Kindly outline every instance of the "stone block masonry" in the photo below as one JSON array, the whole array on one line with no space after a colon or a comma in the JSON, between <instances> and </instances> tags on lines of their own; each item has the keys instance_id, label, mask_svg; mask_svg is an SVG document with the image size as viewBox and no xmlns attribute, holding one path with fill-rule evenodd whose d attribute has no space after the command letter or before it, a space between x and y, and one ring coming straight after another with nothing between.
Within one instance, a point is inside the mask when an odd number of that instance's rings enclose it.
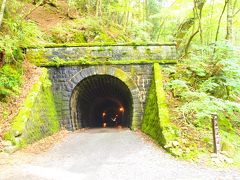
<instances>
[{"instance_id":1,"label":"stone block masonry","mask_svg":"<svg viewBox=\"0 0 240 180\"><path fill-rule=\"evenodd\" d=\"M77 104L77 100L79 92L75 92L80 83L89 77L97 75L104 75L116 77L126 85L130 91L132 99L132 121L131 128L133 129L140 128L147 95L151 81L153 77L153 63L168 64L176 63L176 48L174 43L164 44L137 44L130 43L126 44L87 44L65 45L47 45L41 48L33 47L26 49L26 56L30 61L39 66L43 66L48 68L53 87L54 98L60 125L70 130L81 128L77 122L79 118L76 112ZM93 84L89 86L95 86Z\"/></svg>"},{"instance_id":2,"label":"stone block masonry","mask_svg":"<svg viewBox=\"0 0 240 180\"><path fill-rule=\"evenodd\" d=\"M39 64L43 64L47 62L54 62L58 63L62 61L80 61L78 60L87 61L92 61L90 62L99 61L113 61L144 60L175 60L177 55L175 45L173 44L150 44L146 45L138 44L133 45L129 44L115 45L94 45L85 44L77 46L63 46L65 47L57 46L46 46L43 48L31 48L27 49L27 55L30 60L35 63Z\"/></svg>"},{"instance_id":3,"label":"stone block masonry","mask_svg":"<svg viewBox=\"0 0 240 180\"><path fill-rule=\"evenodd\" d=\"M33 85L17 116L13 120L11 124L11 130L4 135L4 139L11 141L15 149L25 146L27 144L32 143L44 137L51 135L59 130L59 124L56 111L51 87L51 83L48 78L48 74L47 69L44 68L42 71L42 74L37 82Z\"/></svg>"},{"instance_id":4,"label":"stone block masonry","mask_svg":"<svg viewBox=\"0 0 240 180\"><path fill-rule=\"evenodd\" d=\"M134 109L135 107L136 128L139 128L141 123L143 108L145 104L147 93L151 82L152 76L152 64L136 64L132 65L106 65L84 66L74 66L52 67L48 67L51 81L52 80L54 96L56 106L60 122L62 126L70 130L76 129L71 119L71 104L70 104L72 93L77 84L80 83L83 79L93 75L111 75L116 77L123 81L128 87L132 94L134 103L133 102Z\"/></svg>"},{"instance_id":5,"label":"stone block masonry","mask_svg":"<svg viewBox=\"0 0 240 180\"><path fill-rule=\"evenodd\" d=\"M175 140L176 140L179 133L177 127L176 127L170 122L169 115L165 93L163 86L163 81L162 76L161 69L159 64L155 63L154 66L154 75L149 92L147 99L146 107L144 113L143 121L142 126L142 131L144 132L152 138L167 150L173 154L171 143Z\"/></svg>"},{"instance_id":6,"label":"stone block masonry","mask_svg":"<svg viewBox=\"0 0 240 180\"><path fill-rule=\"evenodd\" d=\"M161 86L157 83L156 72L161 70L159 64L169 64L176 63L176 49L174 44L126 44L106 45L83 44L81 45L56 45L39 48L34 47L26 49L26 55L29 61L39 66L48 67L43 69L43 73L38 82L35 83L22 108L14 120L11 126L11 130L5 135L5 139L10 141L17 147L21 147L54 133L59 129L59 124L69 130L74 130L85 127L101 127L102 118L100 114L109 108L113 108L110 113L120 113L119 109L123 107L125 111L119 116L123 116L121 125L135 129L140 129L142 125L146 127L151 127L150 123L144 119L144 123L142 123L144 110L146 106L150 116L154 116L155 124L158 124L160 119L160 126L157 126L156 132L160 131L160 144L165 146L170 138L171 133L167 132L172 129L165 117L167 108L159 105L158 98L163 99L164 93L159 95ZM146 98L149 94L150 84L154 78L155 84L150 93L155 92L157 98L157 102L153 101L150 106L146 104Z\"/></svg>"}]
</instances>

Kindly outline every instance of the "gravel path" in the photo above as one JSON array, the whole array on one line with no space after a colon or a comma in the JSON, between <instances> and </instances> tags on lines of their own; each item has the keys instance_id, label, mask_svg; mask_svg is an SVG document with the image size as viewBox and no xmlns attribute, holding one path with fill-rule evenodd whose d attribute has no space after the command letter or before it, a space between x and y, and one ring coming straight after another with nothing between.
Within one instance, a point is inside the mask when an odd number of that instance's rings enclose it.
<instances>
[{"instance_id":1,"label":"gravel path","mask_svg":"<svg viewBox=\"0 0 240 180\"><path fill-rule=\"evenodd\" d=\"M142 180L179 179L236 179L240 179L240 171L227 169L225 170L217 170L182 161L177 160L162 151L153 144L145 140L138 134L129 130L103 129L95 129L82 132L71 133L62 141L46 152L35 156L31 162L18 165L17 164L0 171L0 180L10 179L27 180L50 179L63 180L67 179L88 180Z\"/></svg>"}]
</instances>

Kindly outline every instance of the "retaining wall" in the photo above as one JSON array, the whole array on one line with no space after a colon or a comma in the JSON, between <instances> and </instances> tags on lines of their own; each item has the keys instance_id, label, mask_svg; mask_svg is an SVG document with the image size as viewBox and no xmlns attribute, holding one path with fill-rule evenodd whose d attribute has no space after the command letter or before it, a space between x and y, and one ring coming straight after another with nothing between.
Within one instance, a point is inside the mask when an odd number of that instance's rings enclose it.
<instances>
[{"instance_id":1,"label":"retaining wall","mask_svg":"<svg viewBox=\"0 0 240 180\"><path fill-rule=\"evenodd\" d=\"M47 69L44 68L41 75L39 79L33 86L30 91L19 112L12 122L10 131L5 134L4 139L6 140L10 140L16 148L21 147L27 144L32 143L44 137L51 135L59 130L59 124L55 107L51 86L51 83L48 78L48 74Z\"/></svg>"}]
</instances>

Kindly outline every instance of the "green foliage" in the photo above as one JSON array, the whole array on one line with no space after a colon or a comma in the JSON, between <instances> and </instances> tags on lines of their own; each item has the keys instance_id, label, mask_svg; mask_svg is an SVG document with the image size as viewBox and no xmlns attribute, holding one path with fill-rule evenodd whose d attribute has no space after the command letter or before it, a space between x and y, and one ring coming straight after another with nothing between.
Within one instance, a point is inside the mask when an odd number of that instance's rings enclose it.
<instances>
[{"instance_id":1,"label":"green foliage","mask_svg":"<svg viewBox=\"0 0 240 180\"><path fill-rule=\"evenodd\" d=\"M186 103L180 107L179 106L179 111L184 114L187 119L196 127L211 129L211 114L216 112L219 113L224 112L224 115L222 120L226 120L231 117L231 120L236 121L238 121L239 115L235 115L235 113L240 113L240 105L237 103L226 100L224 100L211 96L208 95L204 93L193 92L189 92L187 93L183 93L182 95Z\"/></svg>"},{"instance_id":2,"label":"green foliage","mask_svg":"<svg viewBox=\"0 0 240 180\"><path fill-rule=\"evenodd\" d=\"M27 21L21 17L19 13L21 8L22 8L22 3L18 2L20 1L12 0L14 1L8 1L7 7L6 11L2 30L0 33L0 52L4 50L6 54L5 59L4 58L5 63L13 63L20 62L24 59L23 55L22 50L21 48L35 44L39 42L42 38L41 39L42 34L41 33L38 29L35 23L31 22L32 21Z\"/></svg>"},{"instance_id":3,"label":"green foliage","mask_svg":"<svg viewBox=\"0 0 240 180\"><path fill-rule=\"evenodd\" d=\"M14 93L17 93L21 84L21 75L22 77L21 68L18 70L16 69L20 67L18 67L10 65L4 65L0 70L0 101L1 101L7 96Z\"/></svg>"},{"instance_id":4,"label":"green foliage","mask_svg":"<svg viewBox=\"0 0 240 180\"><path fill-rule=\"evenodd\" d=\"M232 133L232 131L222 131L220 130L221 139L221 143L222 151L223 151L234 160L233 165L238 166L240 165L240 146L239 135Z\"/></svg>"},{"instance_id":5,"label":"green foliage","mask_svg":"<svg viewBox=\"0 0 240 180\"><path fill-rule=\"evenodd\" d=\"M128 0L113 0L109 1L103 0L94 0L90 1L84 0L68 0L69 8L78 14L75 18L84 17L95 19L96 18L103 22L103 26L108 26L104 31L108 31L113 25L117 26L117 32L126 33L129 38L122 39L127 40L130 38L135 41L178 41L178 37L182 43L180 49L184 49L184 48L192 34L196 31L200 21L201 25L201 30L193 39L193 44L205 44L207 45L215 42L216 30L218 26L218 20L222 12L223 4L221 1L213 2L215 1L199 1L197 7L195 8L195 13L193 13L194 1L186 1L178 0L173 2L169 1L147 0L148 1ZM236 2L234 5L233 27L237 29L239 25L238 19L240 14L238 11L240 4ZM219 38L220 40L224 40L226 35L226 20L223 18L220 25ZM176 36L181 27L187 19L190 19L192 25L187 28L183 28L183 36ZM201 5L202 6L201 21L198 20L198 15L196 14L196 10L199 11ZM238 45L240 41L238 37L239 33L237 31L234 35L234 40ZM224 18L226 16L226 12L223 15ZM97 27L98 25L94 24L92 25Z\"/></svg>"},{"instance_id":6,"label":"green foliage","mask_svg":"<svg viewBox=\"0 0 240 180\"><path fill-rule=\"evenodd\" d=\"M34 45L42 39L41 34L36 25L32 22L23 19L19 13L23 3L18 1L14 0L12 1L8 1L6 11L4 18L3 26L0 32L0 53L4 53L3 59L0 59L0 64L4 65L0 70L0 102L6 97L11 94L17 93L18 90L21 84L22 70L22 62L24 58L23 52L23 48L27 46Z\"/></svg>"},{"instance_id":7,"label":"green foliage","mask_svg":"<svg viewBox=\"0 0 240 180\"><path fill-rule=\"evenodd\" d=\"M96 8L96 0L86 1L88 0L68 0L69 7L75 9L79 11L81 15L87 15L89 13L94 13L94 9Z\"/></svg>"},{"instance_id":8,"label":"green foliage","mask_svg":"<svg viewBox=\"0 0 240 180\"><path fill-rule=\"evenodd\" d=\"M70 15L72 11L74 15L77 18L84 16L85 22L82 23L82 25L86 24L92 21L92 23L89 23L92 27L96 27L98 29L104 29L104 31L100 33L97 33L97 35L102 36L108 35L108 41L118 41L122 42L134 40L135 41L153 41L160 40L160 34L163 29L162 25L165 18L165 16L158 17L162 6L162 3L156 0L142 1L135 1L123 0L125 1L117 0L112 1L98 0L94 0L90 1L84 0L68 0L69 9ZM96 36L96 34L86 33L92 36ZM87 29L78 29L84 31L90 31ZM103 38L104 42L106 42L106 38ZM87 42L93 42L88 40L87 40Z\"/></svg>"},{"instance_id":9,"label":"green foliage","mask_svg":"<svg viewBox=\"0 0 240 180\"><path fill-rule=\"evenodd\" d=\"M146 21L144 22L138 22L138 23L136 22L131 26L127 28L127 31L129 35L133 40L134 38L134 41L139 42L151 42L151 33L149 33L153 27L151 26L153 26L150 22Z\"/></svg>"},{"instance_id":10,"label":"green foliage","mask_svg":"<svg viewBox=\"0 0 240 180\"><path fill-rule=\"evenodd\" d=\"M187 86L186 81L181 80L177 79L176 80L172 80L168 85L172 91L175 97L180 96L181 96L181 95L183 91L187 91L188 89L188 84Z\"/></svg>"},{"instance_id":11,"label":"green foliage","mask_svg":"<svg viewBox=\"0 0 240 180\"><path fill-rule=\"evenodd\" d=\"M51 34L50 38L52 42L57 43L76 43L97 42L109 42L107 43L116 42L124 42L126 38L127 34L121 31L122 29L118 27L114 24L111 24L111 28L110 29L105 20L101 19L97 18L97 17L88 16L83 18L82 18L63 24L56 27L51 30Z\"/></svg>"},{"instance_id":12,"label":"green foliage","mask_svg":"<svg viewBox=\"0 0 240 180\"><path fill-rule=\"evenodd\" d=\"M216 112L219 116L219 125L220 129L223 134L229 133L230 136L238 136L240 125L240 105L239 101L240 93L240 58L234 55L235 51L232 47L225 43L219 43L212 47L195 47L194 53L192 53L189 59L183 59L175 68L175 70L170 69L166 70L171 79L166 88L173 93L174 98L180 103L176 109L177 113L175 117L179 124L185 124L185 126L190 126L198 131L199 135L206 131L211 134L211 114ZM209 146L209 139L211 137L205 137L196 142L200 146L206 150L212 151L212 145ZM226 136L224 139L228 143L222 142L225 144L223 149L229 144L233 143L231 139ZM229 150L232 152L238 151L239 147L237 146L233 146L233 150ZM191 139L193 134L189 133L184 136Z\"/></svg>"}]
</instances>

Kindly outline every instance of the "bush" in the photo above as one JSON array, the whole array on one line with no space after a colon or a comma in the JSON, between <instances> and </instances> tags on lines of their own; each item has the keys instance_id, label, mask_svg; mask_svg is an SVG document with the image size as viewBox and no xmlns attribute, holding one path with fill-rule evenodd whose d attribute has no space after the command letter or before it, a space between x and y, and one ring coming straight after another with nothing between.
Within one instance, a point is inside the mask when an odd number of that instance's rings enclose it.
<instances>
[{"instance_id":1,"label":"bush","mask_svg":"<svg viewBox=\"0 0 240 180\"><path fill-rule=\"evenodd\" d=\"M38 44L42 39L42 34L34 22L28 21L21 17L20 10L22 6L21 2L14 0L12 1L8 1L6 12L4 16L4 21L2 29L0 33L0 53L4 51L4 58L0 64L4 66L0 70L0 102L9 95L17 92L21 84L22 70L22 62L24 58L23 52L22 48L33 45Z\"/></svg>"},{"instance_id":2,"label":"bush","mask_svg":"<svg viewBox=\"0 0 240 180\"><path fill-rule=\"evenodd\" d=\"M57 43L76 43L97 42L119 42L132 41L128 37L127 33L123 32L122 27L120 27L115 24L107 25L109 22L109 20L100 19L96 17L92 16L86 16L86 17L66 23L63 24L56 27L51 30L51 34L49 38L52 42Z\"/></svg>"},{"instance_id":3,"label":"bush","mask_svg":"<svg viewBox=\"0 0 240 180\"><path fill-rule=\"evenodd\" d=\"M14 66L8 65L4 65L0 71L0 101L1 101L7 96L13 93L19 92L18 91L21 84L21 75L22 75L20 70L15 70L18 69Z\"/></svg>"},{"instance_id":4,"label":"bush","mask_svg":"<svg viewBox=\"0 0 240 180\"><path fill-rule=\"evenodd\" d=\"M23 56L22 50L21 48L37 44L42 40L42 34L38 28L37 28L36 24L30 21L23 19L19 13L21 7L21 3L18 3L20 2L13 0L15 1L8 1L5 17L3 25L3 29L0 33L0 52L4 50L6 54L5 59L4 58L5 63L15 63L18 61L22 61L24 57Z\"/></svg>"},{"instance_id":5,"label":"bush","mask_svg":"<svg viewBox=\"0 0 240 180\"><path fill-rule=\"evenodd\" d=\"M201 136L204 134L211 134L211 113L217 113L219 117L219 127L222 133L223 131L235 136L239 136L240 120L240 58L234 55L234 48L225 43L219 43L212 47L195 47L195 48L189 59L183 59L174 69L170 68L165 71L169 75L170 80L166 87L168 91L170 91L178 103L178 107L173 112L177 112L175 116L175 121L185 127L190 127L196 129L184 134L190 139L194 139L195 136ZM204 145L205 150L213 147L204 141L212 136L202 138L196 140L201 149ZM225 141L229 137L224 137ZM231 142L231 138L226 141ZM235 146L236 150L239 147Z\"/></svg>"}]
</instances>

